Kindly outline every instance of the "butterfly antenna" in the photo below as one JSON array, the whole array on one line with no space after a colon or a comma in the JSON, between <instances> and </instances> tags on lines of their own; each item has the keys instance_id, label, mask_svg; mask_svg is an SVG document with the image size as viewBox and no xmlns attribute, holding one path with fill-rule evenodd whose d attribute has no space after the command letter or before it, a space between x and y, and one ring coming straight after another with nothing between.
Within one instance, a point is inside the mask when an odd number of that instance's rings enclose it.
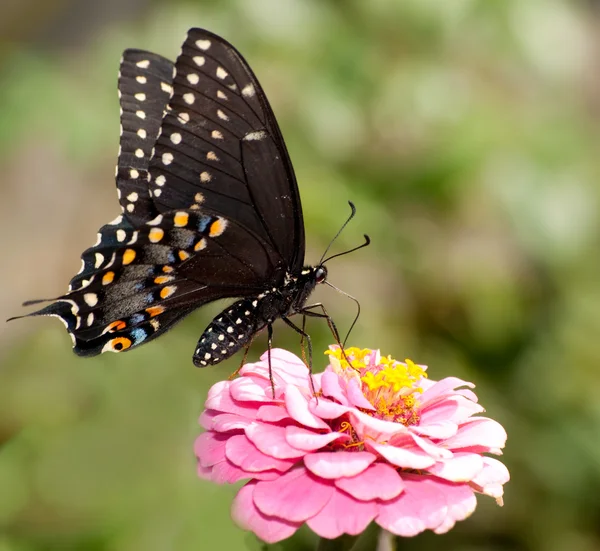
<instances>
[{"instance_id":1,"label":"butterfly antenna","mask_svg":"<svg viewBox=\"0 0 600 551\"><path fill-rule=\"evenodd\" d=\"M326 256L328 252L333 244L337 239L347 225L352 219L356 213L356 208L354 204L350 201L348 201L351 211L350 215L344 223L330 242L327 247L320 260L319 265L322 265L327 260L323 260Z\"/></svg>"},{"instance_id":2,"label":"butterfly antenna","mask_svg":"<svg viewBox=\"0 0 600 551\"><path fill-rule=\"evenodd\" d=\"M359 318L361 312L361 308L360 303L355 297L337 287L329 282L330 281L325 280L324 283L335 290L339 293L354 301L357 307L357 312L355 317L342 343L342 349L344 349L346 345L348 339Z\"/></svg>"},{"instance_id":3,"label":"butterfly antenna","mask_svg":"<svg viewBox=\"0 0 600 551\"><path fill-rule=\"evenodd\" d=\"M321 261L320 265L321 264L325 263L334 258L346 255L370 245L371 241L368 235L364 234L365 242L362 244L349 250L333 255Z\"/></svg>"}]
</instances>

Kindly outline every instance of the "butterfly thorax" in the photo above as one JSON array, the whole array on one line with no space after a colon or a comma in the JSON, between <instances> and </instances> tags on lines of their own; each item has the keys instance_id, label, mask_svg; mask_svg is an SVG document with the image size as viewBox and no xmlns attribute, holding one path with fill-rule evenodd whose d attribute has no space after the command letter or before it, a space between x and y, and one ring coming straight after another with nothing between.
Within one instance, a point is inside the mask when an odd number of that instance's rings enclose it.
<instances>
[{"instance_id":1,"label":"butterfly thorax","mask_svg":"<svg viewBox=\"0 0 600 551\"><path fill-rule=\"evenodd\" d=\"M226 359L251 342L255 334L274 322L277 318L286 317L301 312L309 296L317 285L325 280L327 273L324 266L304 267L298 275L286 274L284 281L281 285L272 287L253 297L245 298L233 304L214 318L202 335L195 350L193 359L196 366L203 367L216 364Z\"/></svg>"}]
</instances>

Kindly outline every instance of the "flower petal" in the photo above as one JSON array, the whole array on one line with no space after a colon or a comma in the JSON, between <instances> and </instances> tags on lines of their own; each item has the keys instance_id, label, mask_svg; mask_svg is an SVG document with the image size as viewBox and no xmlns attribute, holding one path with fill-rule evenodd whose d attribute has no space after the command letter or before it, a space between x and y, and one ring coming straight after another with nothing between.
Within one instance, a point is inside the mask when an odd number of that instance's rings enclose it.
<instances>
[{"instance_id":1,"label":"flower petal","mask_svg":"<svg viewBox=\"0 0 600 551\"><path fill-rule=\"evenodd\" d=\"M347 395L351 405L357 407L368 410L376 411L376 409L367 399L364 395L356 379L352 379L348 382L347 389Z\"/></svg>"},{"instance_id":2,"label":"flower petal","mask_svg":"<svg viewBox=\"0 0 600 551\"><path fill-rule=\"evenodd\" d=\"M301 458L306 453L289 445L286 440L286 428L274 425L268 425L264 423L254 423L245 428L245 434L258 450L273 457L281 459Z\"/></svg>"},{"instance_id":3,"label":"flower petal","mask_svg":"<svg viewBox=\"0 0 600 551\"><path fill-rule=\"evenodd\" d=\"M228 436L224 435L220 435L213 432L206 432L199 435L196 439L194 445L194 451L199 461L199 464L204 467L210 467L219 462L225 460L225 448Z\"/></svg>"},{"instance_id":4,"label":"flower petal","mask_svg":"<svg viewBox=\"0 0 600 551\"><path fill-rule=\"evenodd\" d=\"M296 460L289 460L277 459L271 456L264 454L257 449L244 434L238 434L230 437L226 443L225 452L226 457L235 465L247 472L251 477L253 473L269 470L288 471L296 462Z\"/></svg>"},{"instance_id":5,"label":"flower petal","mask_svg":"<svg viewBox=\"0 0 600 551\"><path fill-rule=\"evenodd\" d=\"M335 485L360 501L368 501L376 499L389 500L398 496L403 490L404 484L400 476L396 470L388 464L378 462L372 464L364 471L356 476L339 478L334 481Z\"/></svg>"},{"instance_id":6,"label":"flower petal","mask_svg":"<svg viewBox=\"0 0 600 551\"><path fill-rule=\"evenodd\" d=\"M458 424L452 421L441 421L433 423L417 425L410 427L411 432L434 439L446 439L455 435L458 430Z\"/></svg>"},{"instance_id":7,"label":"flower petal","mask_svg":"<svg viewBox=\"0 0 600 551\"><path fill-rule=\"evenodd\" d=\"M309 407L311 412L322 419L334 419L339 417L352 410L352 408L350 407L338 404L323 398L318 399L314 398L310 402Z\"/></svg>"},{"instance_id":8,"label":"flower petal","mask_svg":"<svg viewBox=\"0 0 600 551\"><path fill-rule=\"evenodd\" d=\"M370 436L371 438L386 439L393 435L397 434L408 433L408 428L401 424L396 422L379 419L356 409L351 409L350 414L352 418L352 425L360 436Z\"/></svg>"},{"instance_id":9,"label":"flower petal","mask_svg":"<svg viewBox=\"0 0 600 551\"><path fill-rule=\"evenodd\" d=\"M483 470L484 464L482 456L478 454L470 453L456 453L452 458L440 460L434 465L428 469L429 472L443 479L455 482L467 482L472 480Z\"/></svg>"},{"instance_id":10,"label":"flower petal","mask_svg":"<svg viewBox=\"0 0 600 551\"><path fill-rule=\"evenodd\" d=\"M320 452L308 454L304 458L304 462L308 470L319 477L329 479L333 479L346 476L354 476L362 472L372 463L376 460L376 455L366 451L350 452L352 451L334 451L330 452Z\"/></svg>"},{"instance_id":11,"label":"flower petal","mask_svg":"<svg viewBox=\"0 0 600 551\"><path fill-rule=\"evenodd\" d=\"M475 388L474 384L455 377L448 377L439 381L422 393L419 400L423 408L427 407L433 401L449 393L456 394L455 389L465 386L471 388Z\"/></svg>"},{"instance_id":12,"label":"flower petal","mask_svg":"<svg viewBox=\"0 0 600 551\"><path fill-rule=\"evenodd\" d=\"M257 412L256 420L263 421L271 423L275 423L290 417L284 404L274 405L269 404L260 406Z\"/></svg>"},{"instance_id":13,"label":"flower petal","mask_svg":"<svg viewBox=\"0 0 600 551\"><path fill-rule=\"evenodd\" d=\"M475 496L468 485L460 484L447 486L445 491L448 508L448 513L442 524L434 529L435 534L440 534L445 533L451 529L457 521L463 520L473 513L477 504Z\"/></svg>"},{"instance_id":14,"label":"flower petal","mask_svg":"<svg viewBox=\"0 0 600 551\"><path fill-rule=\"evenodd\" d=\"M401 447L386 444L382 444L367 441L366 444L367 447L374 450L390 463L399 467L417 469L424 469L430 467L435 464L435 459L420 449L415 447L411 448Z\"/></svg>"},{"instance_id":15,"label":"flower petal","mask_svg":"<svg viewBox=\"0 0 600 551\"><path fill-rule=\"evenodd\" d=\"M332 539L344 534L357 535L363 532L377 514L378 510L378 505L374 502L357 501L349 495L341 491L335 491L331 498L323 508L314 516L307 520L307 525L320 537Z\"/></svg>"},{"instance_id":16,"label":"flower petal","mask_svg":"<svg viewBox=\"0 0 600 551\"><path fill-rule=\"evenodd\" d=\"M484 451L490 451L494 453L501 453L500 449L504 447L507 437L506 431L500 424L493 420L486 418L479 417L473 418L460 426L457 434L454 437L447 439L444 445L450 449L471 448L476 447Z\"/></svg>"},{"instance_id":17,"label":"flower petal","mask_svg":"<svg viewBox=\"0 0 600 551\"><path fill-rule=\"evenodd\" d=\"M334 399L343 405L347 406L349 403L343 390L340 384L340 377L334 372L330 370L327 370L323 372L321 380L323 395Z\"/></svg>"},{"instance_id":18,"label":"flower petal","mask_svg":"<svg viewBox=\"0 0 600 551\"><path fill-rule=\"evenodd\" d=\"M503 463L493 458L487 457L483 457L484 466L481 472L473 478L472 483L477 486L476 490L499 500L503 494L503 484L509 481L510 477L509 471Z\"/></svg>"},{"instance_id":19,"label":"flower petal","mask_svg":"<svg viewBox=\"0 0 600 551\"><path fill-rule=\"evenodd\" d=\"M229 384L225 386L218 383L211 388L205 403L205 408L224 413L232 413L253 419L256 411L255 405L236 401L230 395L229 391L230 381L223 381L220 383L229 383ZM222 392L218 392L214 390L217 386L222 389Z\"/></svg>"},{"instance_id":20,"label":"flower petal","mask_svg":"<svg viewBox=\"0 0 600 551\"><path fill-rule=\"evenodd\" d=\"M291 385L287 385L285 388L285 402L289 415L300 424L313 428L320 429L329 429L329 426L321 419L309 411L308 402L306 398L301 392L297 386Z\"/></svg>"},{"instance_id":21,"label":"flower petal","mask_svg":"<svg viewBox=\"0 0 600 551\"><path fill-rule=\"evenodd\" d=\"M274 517L267 516L257 509L253 501L253 493L256 483L254 482L248 482L238 493L233 502L232 509L232 517L235 523L243 529L251 531L266 543L272 544L287 538L294 534L301 524L299 521L295 523Z\"/></svg>"},{"instance_id":22,"label":"flower petal","mask_svg":"<svg viewBox=\"0 0 600 551\"><path fill-rule=\"evenodd\" d=\"M231 381L230 394L233 399L242 402L273 402L272 390L269 382L257 377L239 377Z\"/></svg>"},{"instance_id":23,"label":"flower petal","mask_svg":"<svg viewBox=\"0 0 600 551\"><path fill-rule=\"evenodd\" d=\"M279 518L294 522L302 522L316 515L326 504L330 499L334 491L333 485L316 477L308 472L303 466L287 472L274 480L261 482L256 485L253 495L255 505L265 515L275 515Z\"/></svg>"},{"instance_id":24,"label":"flower petal","mask_svg":"<svg viewBox=\"0 0 600 551\"><path fill-rule=\"evenodd\" d=\"M224 413L214 417L212 420L212 430L219 432L225 432L237 430L242 430L254 421L245 417L235 414Z\"/></svg>"},{"instance_id":25,"label":"flower petal","mask_svg":"<svg viewBox=\"0 0 600 551\"><path fill-rule=\"evenodd\" d=\"M286 435L286 441L292 446L297 449L305 451L314 451L320 449L332 442L337 440L344 441L350 440L350 436L345 433L334 432L324 433L320 433L292 425L285 427Z\"/></svg>"},{"instance_id":26,"label":"flower petal","mask_svg":"<svg viewBox=\"0 0 600 551\"><path fill-rule=\"evenodd\" d=\"M380 503L378 515L376 521L381 527L397 535L407 537L414 536L427 529L434 529L441 525L448 513L448 508L443 487L435 482L430 477L422 476L413 477L409 475L403 476L405 487L404 491L395 499Z\"/></svg>"}]
</instances>

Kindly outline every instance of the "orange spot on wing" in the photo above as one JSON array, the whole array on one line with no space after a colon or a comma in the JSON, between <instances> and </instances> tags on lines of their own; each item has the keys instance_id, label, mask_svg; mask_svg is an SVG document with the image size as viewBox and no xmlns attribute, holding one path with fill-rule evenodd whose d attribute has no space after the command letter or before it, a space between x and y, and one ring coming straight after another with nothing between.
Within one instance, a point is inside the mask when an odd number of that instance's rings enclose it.
<instances>
[{"instance_id":1,"label":"orange spot on wing","mask_svg":"<svg viewBox=\"0 0 600 551\"><path fill-rule=\"evenodd\" d=\"M155 316L159 315L165 311L165 308L161 306L157 306L153 307L150 307L145 310L151 317L155 317Z\"/></svg>"},{"instance_id":2,"label":"orange spot on wing","mask_svg":"<svg viewBox=\"0 0 600 551\"><path fill-rule=\"evenodd\" d=\"M154 283L159 285L170 281L174 278L171 276L159 276L154 279Z\"/></svg>"},{"instance_id":3,"label":"orange spot on wing","mask_svg":"<svg viewBox=\"0 0 600 551\"><path fill-rule=\"evenodd\" d=\"M185 212L177 212L174 217L174 225L178 227L183 227L187 225L189 217L189 214Z\"/></svg>"},{"instance_id":4,"label":"orange spot on wing","mask_svg":"<svg viewBox=\"0 0 600 551\"><path fill-rule=\"evenodd\" d=\"M165 273L170 273L174 271L174 268L170 266L166 265L162 267L162 271Z\"/></svg>"},{"instance_id":5,"label":"orange spot on wing","mask_svg":"<svg viewBox=\"0 0 600 551\"><path fill-rule=\"evenodd\" d=\"M210 237L215 237L221 235L225 229L227 224L225 220L221 218L219 218L213 222L210 227L209 232Z\"/></svg>"},{"instance_id":6,"label":"orange spot on wing","mask_svg":"<svg viewBox=\"0 0 600 551\"><path fill-rule=\"evenodd\" d=\"M118 351L122 351L127 349L131 346L132 342L129 338L123 337L117 337L112 340L111 343L113 350Z\"/></svg>"},{"instance_id":7,"label":"orange spot on wing","mask_svg":"<svg viewBox=\"0 0 600 551\"><path fill-rule=\"evenodd\" d=\"M170 296L175 292L176 288L175 286L167 286L163 288L162 288L160 292L160 297L164 299L169 297Z\"/></svg>"},{"instance_id":8,"label":"orange spot on wing","mask_svg":"<svg viewBox=\"0 0 600 551\"><path fill-rule=\"evenodd\" d=\"M111 323L107 326L106 331L111 332L119 331L125 328L127 323L122 320L118 320Z\"/></svg>"},{"instance_id":9,"label":"orange spot on wing","mask_svg":"<svg viewBox=\"0 0 600 551\"><path fill-rule=\"evenodd\" d=\"M109 271L104 274L102 278L102 283L103 285L107 285L113 282L115 274L113 271Z\"/></svg>"},{"instance_id":10,"label":"orange spot on wing","mask_svg":"<svg viewBox=\"0 0 600 551\"><path fill-rule=\"evenodd\" d=\"M132 249L126 249L123 255L123 259L122 261L123 265L127 265L131 263L135 259L136 255L136 251Z\"/></svg>"},{"instance_id":11,"label":"orange spot on wing","mask_svg":"<svg viewBox=\"0 0 600 551\"><path fill-rule=\"evenodd\" d=\"M190 254L183 250L180 250L178 253L179 258L183 261L189 258L190 256Z\"/></svg>"},{"instance_id":12,"label":"orange spot on wing","mask_svg":"<svg viewBox=\"0 0 600 551\"><path fill-rule=\"evenodd\" d=\"M204 249L205 247L206 249L207 244L206 240L204 238L199 241L198 241L194 247L194 251L199 251Z\"/></svg>"}]
</instances>

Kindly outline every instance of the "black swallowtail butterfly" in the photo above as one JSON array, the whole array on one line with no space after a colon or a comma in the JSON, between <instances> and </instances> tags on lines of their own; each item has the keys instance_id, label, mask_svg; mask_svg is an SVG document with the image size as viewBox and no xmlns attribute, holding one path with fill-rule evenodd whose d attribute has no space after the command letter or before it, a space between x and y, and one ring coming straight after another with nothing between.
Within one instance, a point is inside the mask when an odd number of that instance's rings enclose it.
<instances>
[{"instance_id":1,"label":"black swallowtail butterfly","mask_svg":"<svg viewBox=\"0 0 600 551\"><path fill-rule=\"evenodd\" d=\"M304 335L287 317L296 314L327 316L305 309L306 300L317 284L325 281L327 273L323 260L315 267L304 267L305 238L301 204L295 176L279 127L259 82L239 52L224 39L200 28L190 30L175 64L158 55L139 50L125 50L119 74L121 133L116 179L122 214L99 230L96 244L83 253L81 271L70 281L69 292L29 316L59 316L72 338L75 353L85 356L128 350L158 337L194 309L221 298L240 298L212 321L199 340L192 359L197 366L215 365L249 344L256 333L267 327L271 338L273 321L280 318Z\"/></svg>"}]
</instances>

